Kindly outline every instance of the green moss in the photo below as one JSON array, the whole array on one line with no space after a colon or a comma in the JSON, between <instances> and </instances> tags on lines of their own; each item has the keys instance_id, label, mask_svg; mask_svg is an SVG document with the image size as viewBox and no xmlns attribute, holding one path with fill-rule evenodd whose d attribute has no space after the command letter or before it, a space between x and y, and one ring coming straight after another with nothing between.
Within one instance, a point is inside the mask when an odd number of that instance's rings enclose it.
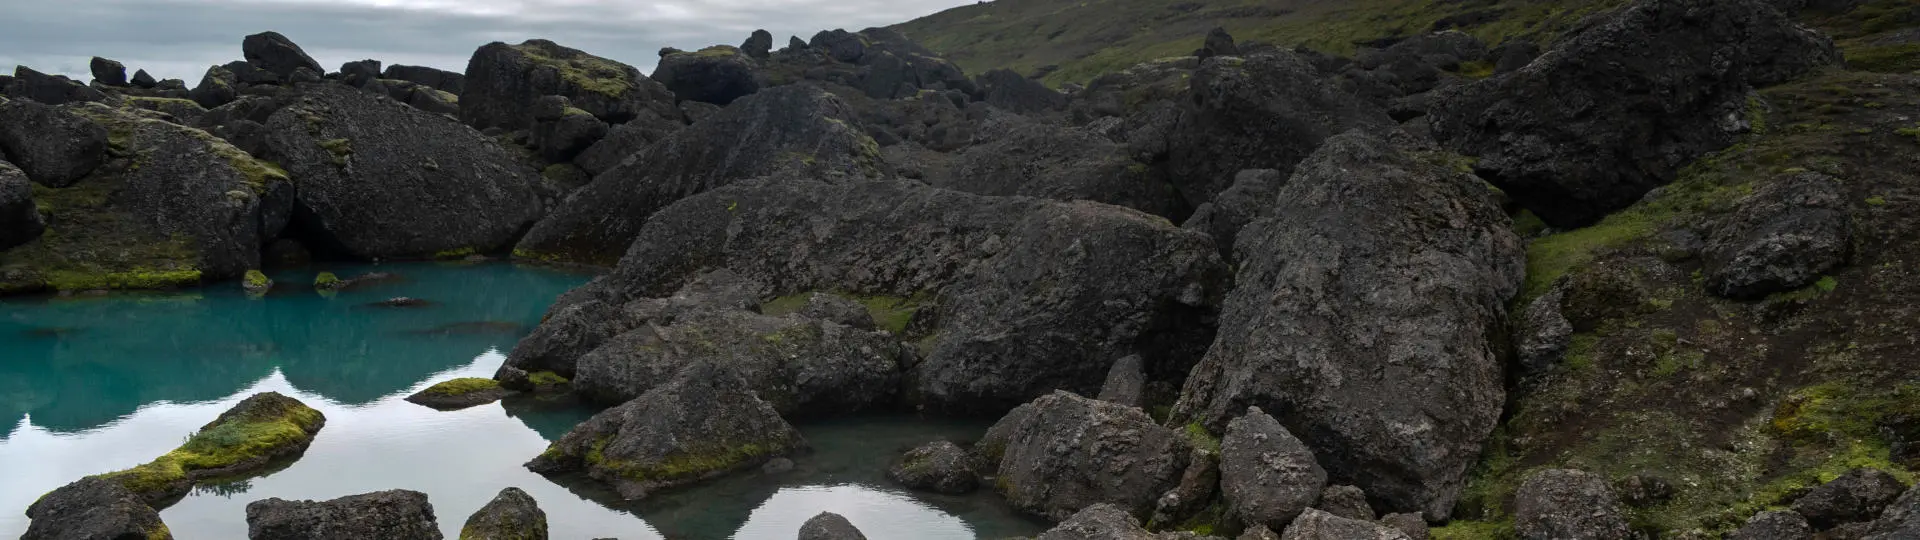
<instances>
[{"instance_id":1,"label":"green moss","mask_svg":"<svg viewBox=\"0 0 1920 540\"><path fill-rule=\"evenodd\" d=\"M723 45L716 45L701 49L693 54L700 57L715 58L722 58L736 56L741 53L736 47Z\"/></svg>"},{"instance_id":2,"label":"green moss","mask_svg":"<svg viewBox=\"0 0 1920 540\"><path fill-rule=\"evenodd\" d=\"M918 293L909 297L881 295L867 295L837 292L827 292L860 303L866 308L878 328L900 336L907 336L907 328L920 309L932 303L932 295L928 293ZM800 311L806 306L813 291L773 298L761 306L761 313L771 316L782 316Z\"/></svg>"},{"instance_id":3,"label":"green moss","mask_svg":"<svg viewBox=\"0 0 1920 540\"><path fill-rule=\"evenodd\" d=\"M500 388L499 382L492 379L468 377L455 379L436 384L424 390L423 393L445 396L461 396L475 392L491 390Z\"/></svg>"},{"instance_id":4,"label":"green moss","mask_svg":"<svg viewBox=\"0 0 1920 540\"><path fill-rule=\"evenodd\" d=\"M535 62L554 68L564 82L582 91L621 99L635 88L630 75L638 73L632 68L620 63L579 52L528 41L513 48Z\"/></svg>"},{"instance_id":5,"label":"green moss","mask_svg":"<svg viewBox=\"0 0 1920 540\"><path fill-rule=\"evenodd\" d=\"M333 162L336 166L345 166L353 153L351 142L347 139L339 138L320 141L319 146L331 154Z\"/></svg>"},{"instance_id":6,"label":"green moss","mask_svg":"<svg viewBox=\"0 0 1920 540\"><path fill-rule=\"evenodd\" d=\"M1221 440L1212 434L1203 426L1197 422L1184 425L1183 432L1193 446L1197 448L1204 449L1217 454L1221 447Z\"/></svg>"},{"instance_id":7,"label":"green moss","mask_svg":"<svg viewBox=\"0 0 1920 540\"><path fill-rule=\"evenodd\" d=\"M550 386L570 383L569 379L550 371L542 371L529 374L529 381L538 386Z\"/></svg>"},{"instance_id":8,"label":"green moss","mask_svg":"<svg viewBox=\"0 0 1920 540\"><path fill-rule=\"evenodd\" d=\"M1870 206L1883 206L1887 204L1887 201L1884 196L1876 195L1866 199L1864 202Z\"/></svg>"},{"instance_id":9,"label":"green moss","mask_svg":"<svg viewBox=\"0 0 1920 540\"><path fill-rule=\"evenodd\" d=\"M1496 66L1492 62L1481 60L1471 60L1460 63L1456 72L1462 76L1474 79L1482 79L1490 77L1494 74Z\"/></svg>"},{"instance_id":10,"label":"green moss","mask_svg":"<svg viewBox=\"0 0 1920 540\"><path fill-rule=\"evenodd\" d=\"M644 464L625 461L607 457L603 451L610 439L602 438L587 452L586 462L602 470L610 472L629 480L641 482L667 482L702 476L709 473L734 469L749 461L777 454L782 450L761 444L744 444L721 448L696 448L675 452L657 462Z\"/></svg>"},{"instance_id":11,"label":"green moss","mask_svg":"<svg viewBox=\"0 0 1920 540\"><path fill-rule=\"evenodd\" d=\"M170 540L174 537L171 534L170 530L164 523L160 523L157 528L147 533L147 540Z\"/></svg>"},{"instance_id":12,"label":"green moss","mask_svg":"<svg viewBox=\"0 0 1920 540\"><path fill-rule=\"evenodd\" d=\"M317 411L283 396L285 407L259 407L244 414L228 417L195 433L183 445L151 462L130 469L101 475L105 479L116 481L134 492L150 499L180 493L195 480L194 473L228 468L253 460L264 458L304 444L324 421L324 416Z\"/></svg>"},{"instance_id":13,"label":"green moss","mask_svg":"<svg viewBox=\"0 0 1920 540\"><path fill-rule=\"evenodd\" d=\"M1512 230L1523 239L1533 237L1549 229L1542 219L1529 210L1523 210L1512 219Z\"/></svg>"},{"instance_id":14,"label":"green moss","mask_svg":"<svg viewBox=\"0 0 1920 540\"><path fill-rule=\"evenodd\" d=\"M125 272L94 273L81 271L54 270L47 273L46 283L50 288L61 291L100 290L145 290L179 288L197 285L203 274L197 269L183 270L136 270Z\"/></svg>"},{"instance_id":15,"label":"green moss","mask_svg":"<svg viewBox=\"0 0 1920 540\"><path fill-rule=\"evenodd\" d=\"M513 257L518 260L549 263L558 263L564 261L564 257L556 253L544 253L526 249L515 249L512 253Z\"/></svg>"},{"instance_id":16,"label":"green moss","mask_svg":"<svg viewBox=\"0 0 1920 540\"><path fill-rule=\"evenodd\" d=\"M243 280L244 285L249 289L262 290L269 288L272 282L266 275L258 270L248 270L245 274Z\"/></svg>"},{"instance_id":17,"label":"green moss","mask_svg":"<svg viewBox=\"0 0 1920 540\"><path fill-rule=\"evenodd\" d=\"M1443 526L1430 528L1430 537L1434 540L1513 540L1519 538L1512 521L1471 521L1455 520Z\"/></svg>"},{"instance_id":18,"label":"green moss","mask_svg":"<svg viewBox=\"0 0 1920 540\"><path fill-rule=\"evenodd\" d=\"M1844 53L1848 67L1854 70L1888 73L1908 73L1920 70L1920 42L1890 45L1858 45L1845 48Z\"/></svg>"},{"instance_id":19,"label":"green moss","mask_svg":"<svg viewBox=\"0 0 1920 540\"><path fill-rule=\"evenodd\" d=\"M476 249L469 247L439 251L433 255L433 258L439 260L455 260L467 258L478 254Z\"/></svg>"}]
</instances>

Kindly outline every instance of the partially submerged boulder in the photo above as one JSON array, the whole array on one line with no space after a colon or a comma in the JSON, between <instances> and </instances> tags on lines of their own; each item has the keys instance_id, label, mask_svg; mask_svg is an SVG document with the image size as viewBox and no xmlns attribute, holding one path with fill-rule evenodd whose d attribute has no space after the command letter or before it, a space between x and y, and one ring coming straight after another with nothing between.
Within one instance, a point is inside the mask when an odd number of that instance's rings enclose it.
<instances>
[{"instance_id":1,"label":"partially submerged boulder","mask_svg":"<svg viewBox=\"0 0 1920 540\"><path fill-rule=\"evenodd\" d=\"M1521 540L1626 540L1632 537L1626 517L1616 497L1604 478L1577 470L1548 469L1529 475L1515 495L1515 525Z\"/></svg>"},{"instance_id":2,"label":"partially submerged boulder","mask_svg":"<svg viewBox=\"0 0 1920 540\"><path fill-rule=\"evenodd\" d=\"M1822 276L1846 264L1853 250L1852 223L1840 180L1818 173L1799 173L1766 185L1740 203L1740 208L1722 224L1707 244L1705 251L1707 289L1715 294L1735 299L1752 299L1811 285Z\"/></svg>"},{"instance_id":3,"label":"partially submerged boulder","mask_svg":"<svg viewBox=\"0 0 1920 540\"><path fill-rule=\"evenodd\" d=\"M481 378L460 378L436 384L405 398L409 402L441 410L458 410L494 402L511 395L512 391L502 387L496 380Z\"/></svg>"},{"instance_id":4,"label":"partially submerged boulder","mask_svg":"<svg viewBox=\"0 0 1920 540\"><path fill-rule=\"evenodd\" d=\"M188 493L196 482L208 479L231 479L257 474L303 453L326 422L324 415L294 399L274 392L267 392L248 397L202 427L181 446L151 462L130 469L96 476L118 483L151 504L174 500Z\"/></svg>"},{"instance_id":5,"label":"partially submerged boulder","mask_svg":"<svg viewBox=\"0 0 1920 540\"><path fill-rule=\"evenodd\" d=\"M246 515L250 540L325 540L351 538L359 540L437 540L444 538L436 522L433 508L424 493L406 490L392 490L350 496L324 501L289 501L273 497L247 504Z\"/></svg>"},{"instance_id":6,"label":"partially submerged boulder","mask_svg":"<svg viewBox=\"0 0 1920 540\"><path fill-rule=\"evenodd\" d=\"M509 487L502 490L494 499L471 515L462 526L460 540L546 540L548 536L548 524L546 515L531 496L516 487Z\"/></svg>"},{"instance_id":7,"label":"partially submerged boulder","mask_svg":"<svg viewBox=\"0 0 1920 540\"><path fill-rule=\"evenodd\" d=\"M798 431L782 420L771 404L756 397L741 377L710 363L691 367L676 380L623 405L601 412L573 429L526 466L542 475L584 470L591 478L612 485L626 500L642 499L657 491L688 484L738 470L757 467L771 459L789 455L807 446Z\"/></svg>"},{"instance_id":8,"label":"partially submerged boulder","mask_svg":"<svg viewBox=\"0 0 1920 540\"><path fill-rule=\"evenodd\" d=\"M865 536L843 516L829 512L823 512L804 522L798 534L798 540L866 540Z\"/></svg>"},{"instance_id":9,"label":"partially submerged boulder","mask_svg":"<svg viewBox=\"0 0 1920 540\"><path fill-rule=\"evenodd\" d=\"M680 52L663 56L651 78L665 86L678 100L689 100L725 106L740 98L758 92L761 84L756 79L757 62L737 48L729 46L713 46L694 52Z\"/></svg>"},{"instance_id":10,"label":"partially submerged boulder","mask_svg":"<svg viewBox=\"0 0 1920 540\"><path fill-rule=\"evenodd\" d=\"M0 161L0 252L36 240L45 229L45 223L32 196L33 188L31 182L24 173L6 161Z\"/></svg>"},{"instance_id":11,"label":"partially submerged boulder","mask_svg":"<svg viewBox=\"0 0 1920 540\"><path fill-rule=\"evenodd\" d=\"M930 443L913 449L904 454L886 471L889 478L911 489L956 495L970 493L977 488L978 475L972 467L968 453L952 442L943 440Z\"/></svg>"},{"instance_id":12,"label":"partially submerged boulder","mask_svg":"<svg viewBox=\"0 0 1920 540\"><path fill-rule=\"evenodd\" d=\"M1320 498L1327 481L1327 472L1321 467L1310 449L1276 420L1256 407L1250 407L1245 414L1229 423L1220 445L1221 491L1230 512L1248 526L1262 525L1272 529L1284 529Z\"/></svg>"},{"instance_id":13,"label":"partially submerged boulder","mask_svg":"<svg viewBox=\"0 0 1920 540\"><path fill-rule=\"evenodd\" d=\"M1330 139L1281 189L1271 216L1242 230L1238 241L1239 273L1220 319L1219 338L1187 381L1173 418L1218 430L1251 405L1273 412L1316 453L1333 482L1361 487L1388 512L1424 512L1428 519L1445 519L1451 512L1468 470L1499 417L1504 399L1503 368L1494 345L1503 338L1506 303L1518 290L1524 267L1520 243L1482 182L1444 164L1412 158L1373 136L1350 132Z\"/></svg>"},{"instance_id":14,"label":"partially submerged boulder","mask_svg":"<svg viewBox=\"0 0 1920 540\"><path fill-rule=\"evenodd\" d=\"M1065 392L1056 392L1033 401L1033 412L1010 429L998 467L997 488L1014 507L1057 521L1067 520L1080 510L1098 503L1110 503L1125 513L1140 518L1151 512L1158 498L1177 484L1185 467L1191 444L1181 433L1158 425L1140 409L1089 399Z\"/></svg>"},{"instance_id":15,"label":"partially submerged boulder","mask_svg":"<svg viewBox=\"0 0 1920 540\"><path fill-rule=\"evenodd\" d=\"M532 104L540 97L554 95L566 97L574 105L611 124L624 123L649 113L667 117L673 116L673 96L665 87L643 75L633 67L544 40L530 40L517 45L496 42L480 47L469 61L460 93L460 120L478 129L497 127L510 130L527 129L533 125Z\"/></svg>"},{"instance_id":16,"label":"partially submerged boulder","mask_svg":"<svg viewBox=\"0 0 1920 540\"><path fill-rule=\"evenodd\" d=\"M169 540L172 535L155 510L145 501L118 483L97 477L88 477L57 489L43 496L26 509L26 516L32 521L26 532L21 536L22 540L116 539Z\"/></svg>"}]
</instances>

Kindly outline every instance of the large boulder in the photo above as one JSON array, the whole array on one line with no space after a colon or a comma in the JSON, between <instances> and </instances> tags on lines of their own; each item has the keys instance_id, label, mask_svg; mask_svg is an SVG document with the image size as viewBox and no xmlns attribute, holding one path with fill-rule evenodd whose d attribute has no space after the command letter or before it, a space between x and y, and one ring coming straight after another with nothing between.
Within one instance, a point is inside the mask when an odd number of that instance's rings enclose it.
<instances>
[{"instance_id":1,"label":"large boulder","mask_svg":"<svg viewBox=\"0 0 1920 540\"><path fill-rule=\"evenodd\" d=\"M1506 302L1517 292L1524 270L1521 245L1484 183L1442 162L1412 158L1380 139L1358 132L1336 136L1304 163L1275 199L1271 215L1242 230L1235 249L1240 271L1220 318L1219 336L1201 364L1192 371L1174 411L1177 421L1197 421L1217 432L1249 405L1271 412L1316 453L1333 481L1362 488L1388 512L1425 512L1427 519L1447 519L1483 442L1497 423L1505 396L1501 359Z\"/></svg>"},{"instance_id":2,"label":"large boulder","mask_svg":"<svg viewBox=\"0 0 1920 540\"><path fill-rule=\"evenodd\" d=\"M1671 181L1680 167L1704 153L1728 146L1747 126L1750 87L1779 83L1841 59L1829 39L1756 0L1644 0L1612 13L1564 39L1548 53L1519 71L1471 84L1441 90L1432 111L1433 135L1453 150L1480 158L1476 168L1499 188L1552 226L1567 228L1587 225L1640 199L1647 191Z\"/></svg>"},{"instance_id":3,"label":"large boulder","mask_svg":"<svg viewBox=\"0 0 1920 540\"><path fill-rule=\"evenodd\" d=\"M440 90L457 96L463 94L465 83L465 76L460 73L452 72L430 67L403 65L388 65L378 78L383 79L406 81Z\"/></svg>"},{"instance_id":4,"label":"large boulder","mask_svg":"<svg viewBox=\"0 0 1920 540\"><path fill-rule=\"evenodd\" d=\"M117 61L95 56L89 61L89 69L95 83L106 86L119 87L124 87L128 85L125 65Z\"/></svg>"},{"instance_id":5,"label":"large boulder","mask_svg":"<svg viewBox=\"0 0 1920 540\"><path fill-rule=\"evenodd\" d=\"M849 521L843 516L829 512L822 512L802 524L797 537L798 540L866 540L865 536Z\"/></svg>"},{"instance_id":6,"label":"large boulder","mask_svg":"<svg viewBox=\"0 0 1920 540\"><path fill-rule=\"evenodd\" d=\"M210 66L197 86L192 89L189 94L189 98L205 108L212 109L217 108L232 102L239 98L239 82L236 74L221 66Z\"/></svg>"},{"instance_id":7,"label":"large boulder","mask_svg":"<svg viewBox=\"0 0 1920 540\"><path fill-rule=\"evenodd\" d=\"M324 415L297 400L275 392L264 392L246 398L198 430L179 447L146 464L97 476L118 483L153 505L170 504L189 494L195 485L210 480L237 481L269 471L298 457L308 448L325 423Z\"/></svg>"},{"instance_id":8,"label":"large boulder","mask_svg":"<svg viewBox=\"0 0 1920 540\"><path fill-rule=\"evenodd\" d=\"M630 122L611 127L605 136L574 157L572 162L593 177L617 167L624 161L641 153L648 147L684 127L683 123L676 119L668 119L648 115Z\"/></svg>"},{"instance_id":9,"label":"large boulder","mask_svg":"<svg viewBox=\"0 0 1920 540\"><path fill-rule=\"evenodd\" d=\"M1862 540L1899 540L1909 538L1920 538L1920 487L1913 487L1889 506L1872 525L1867 536Z\"/></svg>"},{"instance_id":10,"label":"large boulder","mask_svg":"<svg viewBox=\"0 0 1920 540\"><path fill-rule=\"evenodd\" d=\"M1715 294L1730 298L1750 299L1811 285L1823 275L1846 264L1852 252L1852 223L1840 180L1818 173L1801 173L1782 178L1763 187L1743 201L1738 210L1723 223L1709 241L1704 251L1706 266L1706 288Z\"/></svg>"},{"instance_id":11,"label":"large boulder","mask_svg":"<svg viewBox=\"0 0 1920 540\"><path fill-rule=\"evenodd\" d=\"M740 98L756 92L761 88L755 74L758 65L753 58L730 46L713 46L694 52L676 52L662 57L651 77L672 92L677 99L710 103L725 106Z\"/></svg>"},{"instance_id":12,"label":"large boulder","mask_svg":"<svg viewBox=\"0 0 1920 540\"><path fill-rule=\"evenodd\" d=\"M509 487L502 490L494 499L470 516L461 529L460 540L546 540L548 536L548 524L546 515L531 496L518 488Z\"/></svg>"},{"instance_id":13,"label":"large boulder","mask_svg":"<svg viewBox=\"0 0 1920 540\"><path fill-rule=\"evenodd\" d=\"M156 511L142 499L118 483L96 477L89 477L57 489L43 496L27 508L25 512L31 523L21 540L117 540L121 539L164 540L173 538Z\"/></svg>"},{"instance_id":14,"label":"large boulder","mask_svg":"<svg viewBox=\"0 0 1920 540\"><path fill-rule=\"evenodd\" d=\"M337 255L361 258L429 258L438 253L461 250L484 252L504 248L539 215L540 207L532 188L535 174L498 143L450 119L366 94L341 85L310 86L296 102L275 112L267 124L271 133L270 148L300 185L295 222L309 248L338 251Z\"/></svg>"},{"instance_id":15,"label":"large boulder","mask_svg":"<svg viewBox=\"0 0 1920 540\"><path fill-rule=\"evenodd\" d=\"M1614 493L1604 478L1577 470L1548 469L1529 475L1515 494L1515 526L1521 540L1625 540L1633 537L1627 520Z\"/></svg>"},{"instance_id":16,"label":"large boulder","mask_svg":"<svg viewBox=\"0 0 1920 540\"><path fill-rule=\"evenodd\" d=\"M771 404L758 398L738 375L711 363L692 366L675 381L658 387L632 401L600 413L574 428L527 465L533 472L552 474L583 470L592 478L610 485L629 500L644 498L658 490L681 486L737 470L751 468L806 448L800 433L782 420Z\"/></svg>"},{"instance_id":17,"label":"large boulder","mask_svg":"<svg viewBox=\"0 0 1920 540\"><path fill-rule=\"evenodd\" d=\"M1206 233L1214 237L1224 256L1230 263L1236 259L1234 249L1239 233L1249 224L1268 215L1275 204L1274 198L1288 178L1275 169L1253 169L1238 172L1231 187L1215 196L1213 200L1198 207L1181 226L1186 229Z\"/></svg>"},{"instance_id":18,"label":"large boulder","mask_svg":"<svg viewBox=\"0 0 1920 540\"><path fill-rule=\"evenodd\" d=\"M5 161L0 161L0 252L36 240L45 229L45 223L32 196L32 184L24 173Z\"/></svg>"},{"instance_id":19,"label":"large boulder","mask_svg":"<svg viewBox=\"0 0 1920 540\"><path fill-rule=\"evenodd\" d=\"M1285 528L1280 540L1409 540L1408 535L1401 530L1377 523L1340 517L1315 509L1307 509L1302 515Z\"/></svg>"},{"instance_id":20,"label":"large boulder","mask_svg":"<svg viewBox=\"0 0 1920 540\"><path fill-rule=\"evenodd\" d=\"M1220 447L1221 490L1230 511L1246 525L1263 525L1272 529L1283 529L1320 498L1327 481L1327 473L1319 464L1310 449L1276 420L1256 407L1250 407L1245 414L1229 423Z\"/></svg>"},{"instance_id":21,"label":"large boulder","mask_svg":"<svg viewBox=\"0 0 1920 540\"><path fill-rule=\"evenodd\" d=\"M1232 185L1238 172L1249 169L1274 169L1286 176L1328 138L1354 128L1382 132L1395 124L1383 111L1336 88L1320 77L1306 60L1286 51L1273 51L1244 57L1218 57L1205 60L1191 77L1191 108L1180 116L1177 128L1167 135L1165 152L1170 176L1190 204L1198 205L1209 201Z\"/></svg>"},{"instance_id":22,"label":"large boulder","mask_svg":"<svg viewBox=\"0 0 1920 540\"><path fill-rule=\"evenodd\" d=\"M48 187L66 188L91 173L100 166L107 156L109 137L107 129L99 124L65 109L26 100L15 100L0 105L0 152L35 182Z\"/></svg>"},{"instance_id":23,"label":"large boulder","mask_svg":"<svg viewBox=\"0 0 1920 540\"><path fill-rule=\"evenodd\" d=\"M887 477L911 489L958 495L973 492L977 487L978 475L973 468L968 453L952 442L943 440L926 444L908 451L887 470Z\"/></svg>"},{"instance_id":24,"label":"large boulder","mask_svg":"<svg viewBox=\"0 0 1920 540\"><path fill-rule=\"evenodd\" d=\"M478 129L498 127L510 130L527 129L533 124L532 106L538 98L549 95L565 96L574 105L611 124L625 123L646 114L674 117L673 96L665 87L643 75L633 67L544 40L530 40L515 46L497 42L480 47L469 60L460 94L460 119Z\"/></svg>"},{"instance_id":25,"label":"large boulder","mask_svg":"<svg viewBox=\"0 0 1920 540\"><path fill-rule=\"evenodd\" d=\"M540 151L541 158L551 163L567 163L609 134L609 126L584 110L572 107L563 96L545 96L536 103L536 123L528 139L532 146Z\"/></svg>"},{"instance_id":26,"label":"large boulder","mask_svg":"<svg viewBox=\"0 0 1920 540\"><path fill-rule=\"evenodd\" d=\"M982 73L977 82L984 101L992 105L1022 114L1039 114L1064 110L1068 102L1066 94L1047 87L1039 81L1033 80L1007 69L996 69Z\"/></svg>"},{"instance_id":27,"label":"large boulder","mask_svg":"<svg viewBox=\"0 0 1920 540\"><path fill-rule=\"evenodd\" d=\"M290 78L297 69L304 68L313 73L326 73L325 69L288 38L276 32L270 31L247 36L242 40L243 55L247 62L257 68L273 73L283 80Z\"/></svg>"},{"instance_id":28,"label":"large boulder","mask_svg":"<svg viewBox=\"0 0 1920 540\"><path fill-rule=\"evenodd\" d=\"M1805 517L1808 523L1818 530L1830 529L1843 524L1871 521L1877 517L1906 490L1906 486L1890 473L1877 469L1860 468L1852 470L1796 499L1791 506L1794 511Z\"/></svg>"},{"instance_id":29,"label":"large boulder","mask_svg":"<svg viewBox=\"0 0 1920 540\"><path fill-rule=\"evenodd\" d=\"M1175 487L1187 465L1191 444L1183 434L1157 424L1141 410L1058 391L1034 401L1032 414L1019 419L1019 424L1011 427L998 467L997 488L1014 507L1057 521L1066 520L1081 510L1097 503L1110 503L1131 516L1144 517L1152 511L1158 497Z\"/></svg>"},{"instance_id":30,"label":"large boulder","mask_svg":"<svg viewBox=\"0 0 1920 540\"><path fill-rule=\"evenodd\" d=\"M1190 209L1160 169L1135 160L1125 148L1106 138L1085 130L1066 128L1043 122L1018 122L1016 126L989 142L974 145L959 153L951 174L930 176L929 181L934 186L985 195L1020 195L1063 200L1089 200L1128 207L1177 220L1185 219Z\"/></svg>"},{"instance_id":31,"label":"large boulder","mask_svg":"<svg viewBox=\"0 0 1920 540\"><path fill-rule=\"evenodd\" d=\"M770 55L773 43L773 37L771 33L763 29L757 29L750 36L739 48L742 52L755 59L767 59Z\"/></svg>"},{"instance_id":32,"label":"large boulder","mask_svg":"<svg viewBox=\"0 0 1920 540\"><path fill-rule=\"evenodd\" d=\"M1035 540L1193 540L1204 537L1188 532L1169 532L1156 534L1142 527L1138 519L1119 506L1102 503L1092 505L1075 513L1068 519L1038 536Z\"/></svg>"},{"instance_id":33,"label":"large boulder","mask_svg":"<svg viewBox=\"0 0 1920 540\"><path fill-rule=\"evenodd\" d=\"M1813 531L1804 517L1792 511L1767 511L1754 515L1739 529L1728 535L1727 540L1808 540L1813 538Z\"/></svg>"},{"instance_id":34,"label":"large boulder","mask_svg":"<svg viewBox=\"0 0 1920 540\"><path fill-rule=\"evenodd\" d=\"M350 496L324 501L291 501L275 498L254 501L246 506L249 540L326 540L350 538L362 540L437 540L444 538L436 522L433 508L424 493L406 490L392 490Z\"/></svg>"},{"instance_id":35,"label":"large boulder","mask_svg":"<svg viewBox=\"0 0 1920 540\"><path fill-rule=\"evenodd\" d=\"M51 75L39 72L24 66L16 66L14 76L0 89L8 98L31 100L47 105L58 105L76 102L96 102L105 100L106 96L100 91L60 75Z\"/></svg>"},{"instance_id":36,"label":"large boulder","mask_svg":"<svg viewBox=\"0 0 1920 540\"><path fill-rule=\"evenodd\" d=\"M738 101L718 114L676 132L597 177L594 182L577 191L528 233L515 250L519 255L610 266L617 261L653 213L678 200L741 179L778 173L830 179L880 176L882 164L876 144L858 128L855 114L843 101L812 86L796 85L769 90Z\"/></svg>"}]
</instances>

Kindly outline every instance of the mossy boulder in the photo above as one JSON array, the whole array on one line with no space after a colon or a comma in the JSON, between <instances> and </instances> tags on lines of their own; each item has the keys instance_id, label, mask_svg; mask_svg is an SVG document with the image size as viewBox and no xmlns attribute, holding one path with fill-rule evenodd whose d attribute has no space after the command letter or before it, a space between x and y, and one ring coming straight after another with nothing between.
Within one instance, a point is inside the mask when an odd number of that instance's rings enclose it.
<instances>
[{"instance_id":1,"label":"mossy boulder","mask_svg":"<svg viewBox=\"0 0 1920 540\"><path fill-rule=\"evenodd\" d=\"M903 454L887 471L888 478L911 489L958 495L973 492L978 486L978 476L966 451L950 441L941 440L917 447Z\"/></svg>"},{"instance_id":2,"label":"mossy boulder","mask_svg":"<svg viewBox=\"0 0 1920 540\"><path fill-rule=\"evenodd\" d=\"M510 130L528 129L533 126L532 106L539 97L561 95L607 124L622 124L647 114L670 118L677 117L672 93L631 66L544 40L530 40L517 45L496 42L480 47L472 56L467 67L459 102L461 120L479 129L498 127Z\"/></svg>"},{"instance_id":3,"label":"mossy boulder","mask_svg":"<svg viewBox=\"0 0 1920 540\"><path fill-rule=\"evenodd\" d=\"M518 488L509 487L502 490L494 499L470 516L461 529L459 540L546 540L548 536L548 524L546 515L531 496Z\"/></svg>"},{"instance_id":4,"label":"mossy boulder","mask_svg":"<svg viewBox=\"0 0 1920 540\"><path fill-rule=\"evenodd\" d=\"M269 292L273 286L273 281L264 274L258 270L249 270L243 275L242 287L249 295L256 296L262 296Z\"/></svg>"},{"instance_id":5,"label":"mossy boulder","mask_svg":"<svg viewBox=\"0 0 1920 540\"><path fill-rule=\"evenodd\" d=\"M405 398L409 402L441 410L457 410L494 402L512 394L511 390L504 388L496 380L481 378L462 378L438 383Z\"/></svg>"},{"instance_id":6,"label":"mossy boulder","mask_svg":"<svg viewBox=\"0 0 1920 540\"><path fill-rule=\"evenodd\" d=\"M152 505L168 504L189 492L197 482L214 479L226 480L245 477L267 470L274 464L302 454L326 422L324 415L294 399L275 392L265 392L245 399L193 434L183 445L151 462L129 469L96 476L119 483Z\"/></svg>"},{"instance_id":7,"label":"mossy boulder","mask_svg":"<svg viewBox=\"0 0 1920 540\"><path fill-rule=\"evenodd\" d=\"M26 100L0 104L0 152L35 182L47 187L60 188L68 187L94 171L107 158L109 131L100 124L65 109Z\"/></svg>"},{"instance_id":8,"label":"mossy boulder","mask_svg":"<svg viewBox=\"0 0 1920 540\"><path fill-rule=\"evenodd\" d=\"M803 523L798 534L798 540L866 540L865 535L843 516L829 512L824 512Z\"/></svg>"},{"instance_id":9,"label":"mossy boulder","mask_svg":"<svg viewBox=\"0 0 1920 540\"><path fill-rule=\"evenodd\" d=\"M96 477L88 477L59 488L43 496L26 509L26 515L32 522L21 540L60 540L81 539L170 540L172 535L155 510L145 501L118 483Z\"/></svg>"},{"instance_id":10,"label":"mossy boulder","mask_svg":"<svg viewBox=\"0 0 1920 540\"><path fill-rule=\"evenodd\" d=\"M671 91L677 99L697 101L725 106L740 98L758 91L761 87L756 74L758 62L732 46L714 46L695 52L680 52L662 57L652 77Z\"/></svg>"}]
</instances>

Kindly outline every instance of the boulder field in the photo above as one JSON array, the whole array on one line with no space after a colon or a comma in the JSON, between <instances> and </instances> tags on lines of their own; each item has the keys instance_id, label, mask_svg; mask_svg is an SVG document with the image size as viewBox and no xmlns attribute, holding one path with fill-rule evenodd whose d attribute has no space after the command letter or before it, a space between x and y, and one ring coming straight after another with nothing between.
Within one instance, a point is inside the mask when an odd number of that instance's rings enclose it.
<instances>
[{"instance_id":1,"label":"boulder field","mask_svg":"<svg viewBox=\"0 0 1920 540\"><path fill-rule=\"evenodd\" d=\"M91 85L21 67L0 89L0 295L183 287L241 279L261 288L270 249L330 261L501 258L598 268L600 276L560 297L490 379L451 380L407 400L452 411L527 391L600 409L525 463L530 470L640 500L738 472L807 459L806 421L899 411L994 421L976 440L930 440L877 466L904 489L949 496L980 492L1055 526L1040 539L1895 539L1920 537L1920 368L1914 365L1920 185L1920 75L1847 71L1858 58L1828 35L1835 6L1749 0L1636 0L1592 13L1557 37L1492 43L1443 25L1367 44L1351 58L1234 39L1224 28L1191 36L1200 49L1056 88L1006 68L973 75L895 29L828 30L778 49L764 30L737 45L662 50L654 73L546 40L481 45L462 73L357 59L331 74L282 34L247 36L241 61L211 67L193 89L97 57ZM325 418L282 395L254 396L151 464L75 481L32 506L29 538L168 537L157 511L207 477L251 474L302 452ZM399 489L322 501L255 500L245 514L252 538L439 538L434 508L421 493ZM461 538L545 538L547 517L527 494L510 487L467 519ZM864 538L847 518L824 512L800 528L800 538Z\"/></svg>"}]
</instances>

